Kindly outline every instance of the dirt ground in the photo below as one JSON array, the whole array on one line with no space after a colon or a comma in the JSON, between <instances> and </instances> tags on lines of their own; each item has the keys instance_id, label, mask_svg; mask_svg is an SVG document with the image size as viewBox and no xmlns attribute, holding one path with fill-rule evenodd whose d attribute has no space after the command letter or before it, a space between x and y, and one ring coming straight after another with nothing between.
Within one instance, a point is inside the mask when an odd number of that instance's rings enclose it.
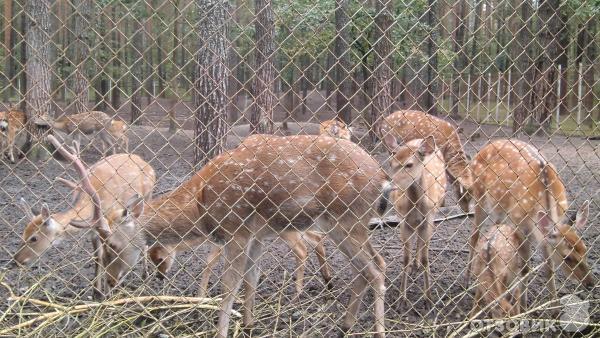
<instances>
[{"instance_id":1,"label":"dirt ground","mask_svg":"<svg viewBox=\"0 0 600 338\"><path fill-rule=\"evenodd\" d=\"M22 160L17 164L0 163L0 280L0 329L28 320L27 305L17 312L9 299L9 288L17 295L27 294L34 298L58 301L64 304L76 304L89 301L91 294L89 279L94 273L90 258L91 246L85 234L67 239L47 252L39 263L28 269L15 269L10 266L11 257L18 247L26 220L15 204L21 196L34 203L46 202L52 210L63 210L68 189L52 182L56 176L73 175L73 169L55 161L35 165ZM463 287L463 273L468 255L467 242L472 218L457 218L437 224L430 250L434 306L433 310L428 312L421 297L422 277L410 280L407 307L402 307L398 289L402 255L396 228L390 227L379 228L372 231L372 240L387 262L386 326L390 337L444 335L457 329L463 322L472 302L473 290L465 291ZM294 293L293 275L295 264L294 256L281 240L270 241L260 262L262 274L255 311L257 321L253 336L285 336L324 337L331 336L342 317L348 301L351 275L347 259L328 242L326 246L335 275L332 292L326 291L318 274L316 260L312 254L307 274L305 290L298 301L290 301ZM566 185L573 210L587 199L591 200L590 221L581 234L589 250L588 261L596 275L600 277L600 206L600 142L556 136L549 139L533 137L530 141L541 149L545 157L556 165ZM177 186L192 174L193 149L190 131L168 134L160 110L147 109L146 126L132 127L130 134L131 150L145 159L153 166L159 177L154 193L167 191ZM141 278L141 264L129 275L121 292L128 295L155 294L196 296L198 279L208 248L202 247L179 256L166 283L153 278L145 281ZM163 318L169 329L156 329L153 334L187 335L211 329L217 314L213 311L198 309L174 319L168 316L168 312L153 312L153 316ZM477 126L469 122L458 122L464 130L463 139L467 152L472 155L490 139L506 137L510 131L496 126ZM599 287L590 292L582 290L560 273L557 280L561 296L575 293L589 302L590 323L600 323ZM45 329L44 334L75 335L94 323L94 319L84 315L68 316ZM369 332L373 321L372 296L369 291L365 298L358 324L353 328L352 332ZM529 305L540 304L547 296L538 273L529 290ZM127 332L133 336L149 334L138 328L157 318L147 320L128 327L115 328L111 335ZM227 145L233 146L248 133L245 125L232 129ZM302 123L291 127L293 132L317 133L316 125ZM83 158L88 164L99 160L99 152L84 149ZM219 293L218 276L211 277L211 296ZM311 111L319 111L319 107L312 107L306 116L295 117L300 121L314 121ZM325 119L333 115L329 110L316 115L316 119ZM482 136L473 142L466 139L476 131ZM380 161L385 157L377 148L373 153ZM178 119L182 120L186 113L178 111ZM527 318L539 318L540 314L535 312ZM127 120L127 112L119 112L120 116ZM447 205L455 204L452 198L448 198ZM584 333L593 334L591 325ZM536 256L536 267L540 260Z\"/></svg>"}]
</instances>

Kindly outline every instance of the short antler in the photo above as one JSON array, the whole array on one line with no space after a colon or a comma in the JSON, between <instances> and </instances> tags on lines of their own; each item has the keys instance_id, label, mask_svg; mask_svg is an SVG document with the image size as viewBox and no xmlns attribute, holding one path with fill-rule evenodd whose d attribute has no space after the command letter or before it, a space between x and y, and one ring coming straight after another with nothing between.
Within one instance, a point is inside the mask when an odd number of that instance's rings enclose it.
<instances>
[{"instance_id":1,"label":"short antler","mask_svg":"<svg viewBox=\"0 0 600 338\"><path fill-rule=\"evenodd\" d=\"M74 154L79 148L78 144L74 141L74 146L68 148L60 143L53 135L49 135L48 140L55 146L57 150L63 157L72 162L75 168L81 176L81 184L80 189L86 193L91 197L94 208L93 215L91 221L80 221L74 220L70 222L72 226L85 228L94 226L100 235L102 237L106 238L110 233L110 229L102 215L101 203L99 195L92 185L88 175L88 171L79 157L80 156Z\"/></svg>"},{"instance_id":2,"label":"short antler","mask_svg":"<svg viewBox=\"0 0 600 338\"><path fill-rule=\"evenodd\" d=\"M79 188L78 184L72 181L59 177L58 177L54 180L57 182L63 183L63 184L72 189L75 190L79 189Z\"/></svg>"}]
</instances>

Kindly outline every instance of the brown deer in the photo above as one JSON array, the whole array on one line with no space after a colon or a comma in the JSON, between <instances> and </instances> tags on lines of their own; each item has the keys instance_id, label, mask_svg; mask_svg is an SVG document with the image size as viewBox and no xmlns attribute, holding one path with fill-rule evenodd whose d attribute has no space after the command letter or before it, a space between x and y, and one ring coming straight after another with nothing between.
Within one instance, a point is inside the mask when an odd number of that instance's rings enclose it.
<instances>
[{"instance_id":1,"label":"brown deer","mask_svg":"<svg viewBox=\"0 0 600 338\"><path fill-rule=\"evenodd\" d=\"M116 154L116 143L120 143L122 148L127 147L126 135L125 134L127 128L125 122L118 120L114 120L105 113L98 111L93 111L63 116L55 120L53 124L53 128L73 136L79 143L82 135L97 135L100 140L102 153L106 154L108 150L112 149L112 154Z\"/></svg>"},{"instance_id":2,"label":"brown deer","mask_svg":"<svg viewBox=\"0 0 600 338\"><path fill-rule=\"evenodd\" d=\"M479 240L475 252L473 264L473 276L477 282L475 301L469 317L473 319L478 315L482 308L489 307L493 317L498 318L510 317L520 313L521 305L521 288L516 283L523 268L523 261L515 254L520 248L524 240L521 233L513 226L505 224L499 224L490 228L486 235ZM508 291L513 288L512 292Z\"/></svg>"},{"instance_id":3,"label":"brown deer","mask_svg":"<svg viewBox=\"0 0 600 338\"><path fill-rule=\"evenodd\" d=\"M125 121L118 119L113 119L110 126L107 131L108 131L107 136L113 137L113 147L115 147L113 151L119 150L120 152L127 153L129 150L129 139L126 133L128 129L128 125Z\"/></svg>"},{"instance_id":4,"label":"brown deer","mask_svg":"<svg viewBox=\"0 0 600 338\"><path fill-rule=\"evenodd\" d=\"M401 288L402 304L406 299L406 288L411 260L411 241L415 238L417 255L412 264L414 270L419 263L424 272L424 292L428 307L432 302L431 293L429 263L429 242L433 233L435 212L440 208L445 194L447 182L443 157L442 153L436 146L434 138L430 136L425 139L414 139L400 147L392 134L387 134L383 141L391 153L390 162L392 177L393 190L391 194L391 200L398 214L403 220L400 225L400 236L404 250L403 257L403 274L401 282Z\"/></svg>"},{"instance_id":5,"label":"brown deer","mask_svg":"<svg viewBox=\"0 0 600 338\"><path fill-rule=\"evenodd\" d=\"M579 281L587 287L593 287L596 283L587 263L586 258L587 249L575 229L582 228L587 220L588 202L584 203L576 221L569 220L562 222L568 205L565 187L554 166L546 161L535 147L529 144L515 139L503 139L491 142L479 151L472 161L471 166L475 179L472 189L472 193L475 200L475 221L470 243L470 253L468 274L470 276L473 253L479 238L479 233L487 218L495 224L512 223L522 234L524 241L517 253L524 262L523 274L527 273L527 264L531 256L531 248L533 240L541 245L545 259L545 276L552 299L556 299L556 288L554 282L554 260L568 276ZM538 211L547 212L549 219L542 220L550 224L543 224L538 219ZM526 304L526 292L523 292L522 305Z\"/></svg>"},{"instance_id":6,"label":"brown deer","mask_svg":"<svg viewBox=\"0 0 600 338\"><path fill-rule=\"evenodd\" d=\"M121 224L111 229L98 211L93 214L97 217L90 222L104 240L109 284L114 285L136 262L145 244L152 246L158 243L165 247L176 247L185 243L192 243L191 247L208 239L224 246L225 270L222 279L224 293L217 330L217 337L226 337L234 298L243 278L246 286L243 323L248 327L253 324L252 310L258 278L257 262L262 252L262 240L289 231L305 231L314 226L325 233L349 257L355 274L349 306L342 328L348 331L356 321L362 296L369 283L375 292L375 332L378 337L384 337L384 279L385 263L368 240L368 220L378 212L383 213L386 209L390 183L377 162L356 144L345 140L335 140L329 137L305 135L273 138L264 143L248 143L214 158L190 179L172 192L145 206L140 198L130 203L128 215L139 216L125 218ZM164 219L171 219L171 226L164 228ZM91 185L84 185L90 194L95 194ZM98 210L101 202L96 196Z\"/></svg>"},{"instance_id":7,"label":"brown deer","mask_svg":"<svg viewBox=\"0 0 600 338\"><path fill-rule=\"evenodd\" d=\"M333 120L328 120L321 122L320 127L320 135L328 135L335 138L343 139L347 140L351 140L351 135L352 131L343 121L335 119L331 119Z\"/></svg>"},{"instance_id":8,"label":"brown deer","mask_svg":"<svg viewBox=\"0 0 600 338\"><path fill-rule=\"evenodd\" d=\"M472 175L469 166L469 161L464 151L456 126L445 120L420 111L408 110L400 110L384 118L379 128L379 133L382 140L389 134L393 135L403 143L416 139L423 139L429 136L433 136L443 155L448 175L451 183L455 186L459 199L459 204L464 211L468 211L470 198L468 193L473 181Z\"/></svg>"},{"instance_id":9,"label":"brown deer","mask_svg":"<svg viewBox=\"0 0 600 338\"><path fill-rule=\"evenodd\" d=\"M0 111L0 149L2 156L5 152L12 163L15 163L15 150L20 151L16 146L16 139L20 132L24 130L27 119L26 114L20 111L14 110Z\"/></svg>"},{"instance_id":10,"label":"brown deer","mask_svg":"<svg viewBox=\"0 0 600 338\"><path fill-rule=\"evenodd\" d=\"M156 180L155 172L149 164L136 155L122 154L117 154L105 158L90 167L88 176L92 186L102 201L103 208L102 213L114 219L114 211L122 209L130 198L138 195L150 197ZM36 215L28 203L22 198L20 204L29 221L23 233L23 242L14 256L14 261L21 265L28 265L35 261L49 248L67 236L79 231L79 229L70 225L73 220L88 219L93 211L92 201L87 194L76 193L81 188L80 184L63 179L56 180L66 184L75 191L75 197L70 208L62 212L52 213L46 204L42 205L40 214ZM61 145L52 136L54 145ZM92 243L100 249L97 241ZM100 286L96 291L102 291ZM99 278L96 283L100 283Z\"/></svg>"}]
</instances>

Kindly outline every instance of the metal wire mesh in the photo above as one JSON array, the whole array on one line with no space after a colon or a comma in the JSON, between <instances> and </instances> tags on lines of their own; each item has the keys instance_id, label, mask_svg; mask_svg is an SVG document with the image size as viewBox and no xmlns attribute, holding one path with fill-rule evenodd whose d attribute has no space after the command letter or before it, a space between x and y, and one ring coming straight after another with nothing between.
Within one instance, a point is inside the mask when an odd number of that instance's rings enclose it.
<instances>
[{"instance_id":1,"label":"metal wire mesh","mask_svg":"<svg viewBox=\"0 0 600 338\"><path fill-rule=\"evenodd\" d=\"M549 1L259 0L83 1L5 0L1 20L3 47L0 51L0 240L0 336L99 336L103 335L212 336L220 334L262 336L330 336L335 334L405 336L438 335L451 336L536 335L598 336L600 317L597 280L600 263L598 235L600 86L598 82L598 4L590 0ZM479 223L480 239L471 238ZM557 275L548 279L550 265ZM552 297L553 279L558 294Z\"/></svg>"}]
</instances>

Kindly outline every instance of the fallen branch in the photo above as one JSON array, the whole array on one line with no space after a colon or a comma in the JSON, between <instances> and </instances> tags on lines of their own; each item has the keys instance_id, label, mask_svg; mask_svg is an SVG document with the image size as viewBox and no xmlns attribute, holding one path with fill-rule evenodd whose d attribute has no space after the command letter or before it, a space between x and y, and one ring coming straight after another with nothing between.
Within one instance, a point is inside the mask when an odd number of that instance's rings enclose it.
<instances>
[{"instance_id":1,"label":"fallen branch","mask_svg":"<svg viewBox=\"0 0 600 338\"><path fill-rule=\"evenodd\" d=\"M96 308L105 307L115 307L122 306L134 303L140 306L142 303L161 302L186 303L191 307L195 307L208 310L220 310L219 306L207 303L217 303L222 300L218 298L185 297L171 296L145 296L125 298L109 301L89 303L77 305L69 307L31 298L19 296L11 296L7 299L15 302L28 302L37 305L55 308L55 311L39 315L39 316L22 323L6 328L0 331L0 335L5 335L16 330L28 327L40 321L54 321L58 317L62 317L82 313ZM241 314L233 309L232 314L240 319Z\"/></svg>"}]
</instances>

